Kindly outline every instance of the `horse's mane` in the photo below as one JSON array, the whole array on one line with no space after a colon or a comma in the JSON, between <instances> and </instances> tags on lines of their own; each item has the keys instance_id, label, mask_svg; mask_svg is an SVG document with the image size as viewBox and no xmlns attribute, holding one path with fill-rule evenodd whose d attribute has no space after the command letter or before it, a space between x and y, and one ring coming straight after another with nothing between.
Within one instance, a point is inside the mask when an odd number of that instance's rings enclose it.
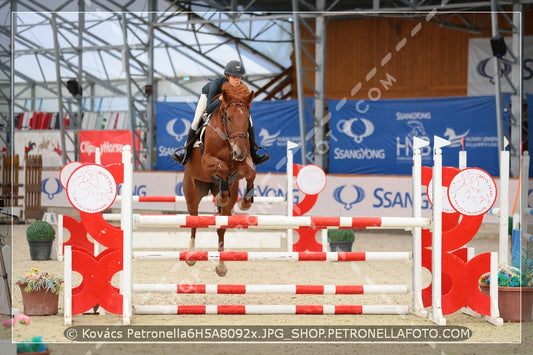
<instances>
[{"instance_id":1,"label":"horse's mane","mask_svg":"<svg viewBox=\"0 0 533 355\"><path fill-rule=\"evenodd\" d=\"M239 85L233 86L227 82L222 85L222 92L224 92L233 100L231 101L242 102L246 102L250 94L250 90L248 88L245 83L240 83Z\"/></svg>"}]
</instances>

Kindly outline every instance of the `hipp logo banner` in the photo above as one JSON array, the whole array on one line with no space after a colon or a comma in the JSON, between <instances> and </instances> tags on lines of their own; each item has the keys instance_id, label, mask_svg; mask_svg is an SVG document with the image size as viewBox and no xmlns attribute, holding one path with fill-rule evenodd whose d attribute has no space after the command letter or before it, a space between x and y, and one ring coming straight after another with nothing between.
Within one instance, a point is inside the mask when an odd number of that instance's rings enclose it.
<instances>
[{"instance_id":1,"label":"hipp logo banner","mask_svg":"<svg viewBox=\"0 0 533 355\"><path fill-rule=\"evenodd\" d=\"M284 100L282 101L253 101L251 108L251 114L253 121L257 144L265 148L271 155L271 159L264 163L256 167L257 172L286 172L286 153L287 141L291 141L299 144L301 142L298 109L298 100ZM294 163L301 164L301 154L299 150L294 156ZM310 114L306 113L306 121L311 125L312 119ZM309 99L306 104L313 108L313 102Z\"/></svg>"},{"instance_id":2,"label":"hipp logo banner","mask_svg":"<svg viewBox=\"0 0 533 355\"><path fill-rule=\"evenodd\" d=\"M443 154L443 166L458 166L459 151L464 148L468 154L468 165L482 168L494 176L499 176L497 132L495 102L493 96L415 99L367 101L361 100L345 101L329 100L329 107L333 108L330 119L330 153L329 172L343 174L368 174L411 175L413 150L412 148L413 136L432 142L435 135L448 139L451 143ZM423 165L432 166L432 146L422 149Z\"/></svg>"},{"instance_id":3,"label":"hipp logo banner","mask_svg":"<svg viewBox=\"0 0 533 355\"><path fill-rule=\"evenodd\" d=\"M250 112L254 127L257 144L267 150L271 155L271 160L255 168L259 172L284 172L286 168L286 147L287 141L300 142L300 132L297 100L286 100L282 101L253 101ZM183 167L172 160L170 156L175 150L185 144L194 113L196 103L170 102L156 102L157 130L156 136L157 148L156 170L164 170L183 171ZM301 154L294 154L294 163L301 163ZM306 122L311 125L312 119L311 114L306 114ZM311 108L314 104L310 99L307 103Z\"/></svg>"}]
</instances>

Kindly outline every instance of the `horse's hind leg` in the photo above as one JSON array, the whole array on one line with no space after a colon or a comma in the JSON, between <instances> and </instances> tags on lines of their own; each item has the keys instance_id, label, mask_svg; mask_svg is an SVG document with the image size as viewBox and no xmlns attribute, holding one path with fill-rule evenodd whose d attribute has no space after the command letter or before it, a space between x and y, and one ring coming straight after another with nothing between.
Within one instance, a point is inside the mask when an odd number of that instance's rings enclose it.
<instances>
[{"instance_id":1,"label":"horse's hind leg","mask_svg":"<svg viewBox=\"0 0 533 355\"><path fill-rule=\"evenodd\" d=\"M233 208L236 202L238 194L238 181L235 181L229 188L231 192L228 204L224 207L220 207L220 214L224 216L231 216ZM223 253L224 249L224 237L227 229L220 228L217 229L218 239L218 251ZM223 277L227 274L227 268L224 261L219 261L215 269L218 276Z\"/></svg>"},{"instance_id":2,"label":"horse's hind leg","mask_svg":"<svg viewBox=\"0 0 533 355\"><path fill-rule=\"evenodd\" d=\"M209 191L208 184L198 182L193 179L189 174L185 174L183 182L183 190L186 198L187 204L187 208L189 215L198 216L198 207L201 200L203 196L207 195L208 191ZM189 245L188 251L195 251L196 228L191 228L190 240ZM196 261L194 260L186 260L187 265L191 266L195 265Z\"/></svg>"},{"instance_id":3,"label":"horse's hind leg","mask_svg":"<svg viewBox=\"0 0 533 355\"><path fill-rule=\"evenodd\" d=\"M224 249L224 237L226 230L224 229L217 229L218 239L218 251L223 253ZM217 265L215 269L216 272L218 276L223 277L225 276L227 272L227 268L224 262L225 261L220 260Z\"/></svg>"},{"instance_id":4,"label":"horse's hind leg","mask_svg":"<svg viewBox=\"0 0 533 355\"><path fill-rule=\"evenodd\" d=\"M196 232L196 228L191 228L191 235L189 243L188 251L195 251L195 242ZM196 260L188 260L187 258L186 263L189 266L193 266L196 264Z\"/></svg>"}]
</instances>

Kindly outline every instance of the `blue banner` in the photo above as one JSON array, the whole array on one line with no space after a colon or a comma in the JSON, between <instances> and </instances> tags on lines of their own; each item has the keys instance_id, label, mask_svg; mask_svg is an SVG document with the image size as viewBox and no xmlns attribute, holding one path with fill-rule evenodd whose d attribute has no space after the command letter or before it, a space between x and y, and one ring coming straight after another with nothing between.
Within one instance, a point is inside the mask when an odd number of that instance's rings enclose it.
<instances>
[{"instance_id":1,"label":"blue banner","mask_svg":"<svg viewBox=\"0 0 533 355\"><path fill-rule=\"evenodd\" d=\"M284 100L282 101L261 101L253 102L250 111L255 129L256 143L266 149L271 155L271 159L265 163L256 167L257 172L286 172L286 145L288 140L299 144L301 140L297 100ZM156 170L183 171L183 167L172 160L170 156L178 147L184 146L194 113L196 103L170 102L156 102L157 130L156 139L157 147ZM301 154L298 149L294 154L294 162L301 164ZM306 122L311 125L312 119L311 114L306 114ZM307 104L312 108L313 101L308 99ZM260 149L259 153L264 153Z\"/></svg>"},{"instance_id":2,"label":"blue banner","mask_svg":"<svg viewBox=\"0 0 533 355\"><path fill-rule=\"evenodd\" d=\"M497 127L494 95L493 96L463 97L368 101L362 100L329 100L330 120L330 141L329 172L347 174L378 174L411 175L412 159L412 143L415 136L430 142L430 146L422 149L422 165L433 166L433 155L432 148L434 135L447 139L452 143L443 149L443 166L458 166L459 151L463 149L467 152L467 165L484 169L493 176L499 176Z\"/></svg>"},{"instance_id":3,"label":"blue banner","mask_svg":"<svg viewBox=\"0 0 533 355\"><path fill-rule=\"evenodd\" d=\"M529 156L531 157L531 153L533 146L533 124L530 124L528 128L527 139L527 145L528 146L524 145L524 150L527 148L529 152ZM528 119L528 123L530 118L531 118L533 122L533 94L526 94L527 103L528 111L527 109ZM530 158L529 165L529 177L533 177L533 163L532 165L531 160Z\"/></svg>"},{"instance_id":4,"label":"blue banner","mask_svg":"<svg viewBox=\"0 0 533 355\"><path fill-rule=\"evenodd\" d=\"M184 167L173 161L170 156L175 150L185 144L194 113L196 103L174 102L156 102L156 141L157 151L155 170L178 171L183 171Z\"/></svg>"}]
</instances>

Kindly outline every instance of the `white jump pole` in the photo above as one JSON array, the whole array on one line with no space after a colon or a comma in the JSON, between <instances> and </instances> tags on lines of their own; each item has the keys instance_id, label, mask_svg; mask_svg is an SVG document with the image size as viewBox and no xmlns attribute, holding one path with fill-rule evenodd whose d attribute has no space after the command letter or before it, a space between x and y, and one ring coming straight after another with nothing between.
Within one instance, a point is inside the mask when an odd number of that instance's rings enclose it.
<instances>
[{"instance_id":1,"label":"white jump pole","mask_svg":"<svg viewBox=\"0 0 533 355\"><path fill-rule=\"evenodd\" d=\"M98 242L95 239L93 242L93 254L95 257L99 255L100 251L100 247ZM99 147L96 147L95 152L95 163L101 165L101 151Z\"/></svg>"},{"instance_id":2,"label":"white jump pole","mask_svg":"<svg viewBox=\"0 0 533 355\"><path fill-rule=\"evenodd\" d=\"M63 215L59 213L58 217L58 221L57 244L58 251L57 249L57 260L62 262L64 258L63 253L64 234L63 225Z\"/></svg>"},{"instance_id":3,"label":"white jump pole","mask_svg":"<svg viewBox=\"0 0 533 355\"><path fill-rule=\"evenodd\" d=\"M293 150L297 148L298 144L287 140L287 149L286 153L287 159L286 165L287 177L287 190L286 194L287 212L287 217L293 217L293 202L294 198L293 193ZM286 250L289 252L293 251L293 229L287 229L287 246Z\"/></svg>"},{"instance_id":4,"label":"white jump pole","mask_svg":"<svg viewBox=\"0 0 533 355\"><path fill-rule=\"evenodd\" d=\"M509 209L508 205L509 201L509 151L502 151L500 154L500 178L499 221L499 264L507 264L509 260L508 255L508 239Z\"/></svg>"},{"instance_id":5,"label":"white jump pole","mask_svg":"<svg viewBox=\"0 0 533 355\"><path fill-rule=\"evenodd\" d=\"M64 305L63 309L64 315L64 324L68 326L72 325L72 251L71 246L65 246L64 269Z\"/></svg>"},{"instance_id":6,"label":"white jump pole","mask_svg":"<svg viewBox=\"0 0 533 355\"><path fill-rule=\"evenodd\" d=\"M528 208L529 175L530 157L528 151L524 151L522 155L522 171L520 191L520 207L519 205L520 217L521 239L522 240L524 239L529 240L527 232L528 227L527 218L531 211L529 207Z\"/></svg>"},{"instance_id":7,"label":"white jump pole","mask_svg":"<svg viewBox=\"0 0 533 355\"><path fill-rule=\"evenodd\" d=\"M122 219L121 224L121 228L123 232L123 270L120 275L120 283L121 293L123 297L123 324L130 325L133 310L132 309L132 254L133 232L133 210L132 205L133 183L133 176L132 155L131 146L124 145L122 155L122 162L124 166L124 182L122 188L122 194L127 197L122 199L121 208Z\"/></svg>"},{"instance_id":8,"label":"white jump pole","mask_svg":"<svg viewBox=\"0 0 533 355\"><path fill-rule=\"evenodd\" d=\"M427 317L427 312L424 308L422 298L422 277L421 273L422 263L421 256L422 244L421 240L422 232L422 227L414 227L412 234L412 251L413 255L412 278L412 283L413 301L412 308L413 314L423 317ZM422 216L421 205L422 201L421 200L422 193L421 188L421 148L428 146L429 142L423 140L416 137L414 137L413 144L413 159L412 178L413 200L413 205L412 218L419 218Z\"/></svg>"},{"instance_id":9,"label":"white jump pole","mask_svg":"<svg viewBox=\"0 0 533 355\"><path fill-rule=\"evenodd\" d=\"M433 202L433 210L432 218L433 222L432 229L432 307L430 316L430 320L439 325L446 325L446 320L443 316L442 311L442 301L441 297L442 289L442 235L442 152L441 148L450 144L450 142L437 136L434 136L434 150L433 154L434 162L432 178Z\"/></svg>"}]
</instances>

